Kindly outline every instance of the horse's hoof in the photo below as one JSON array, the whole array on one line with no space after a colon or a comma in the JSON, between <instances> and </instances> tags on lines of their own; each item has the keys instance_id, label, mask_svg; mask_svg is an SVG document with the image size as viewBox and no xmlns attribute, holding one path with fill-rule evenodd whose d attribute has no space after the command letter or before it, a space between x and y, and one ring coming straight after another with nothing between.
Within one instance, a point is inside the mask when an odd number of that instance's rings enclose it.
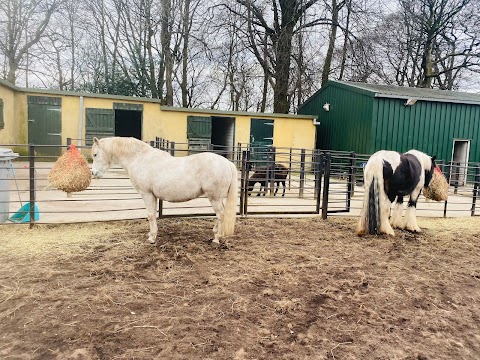
<instances>
[{"instance_id":1,"label":"horse's hoof","mask_svg":"<svg viewBox=\"0 0 480 360\"><path fill-rule=\"evenodd\" d=\"M155 245L157 241L156 238L154 239L149 238L148 241L151 245Z\"/></svg>"},{"instance_id":2,"label":"horse's hoof","mask_svg":"<svg viewBox=\"0 0 480 360\"><path fill-rule=\"evenodd\" d=\"M216 248L220 247L220 243L219 240L212 239L214 240L211 241L211 245Z\"/></svg>"}]
</instances>

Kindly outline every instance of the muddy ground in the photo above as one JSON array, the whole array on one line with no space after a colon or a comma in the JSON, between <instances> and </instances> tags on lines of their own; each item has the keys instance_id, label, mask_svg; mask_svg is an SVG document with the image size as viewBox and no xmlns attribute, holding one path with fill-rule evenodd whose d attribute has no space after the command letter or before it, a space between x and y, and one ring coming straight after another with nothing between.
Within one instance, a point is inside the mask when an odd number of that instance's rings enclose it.
<instances>
[{"instance_id":1,"label":"muddy ground","mask_svg":"<svg viewBox=\"0 0 480 360\"><path fill-rule=\"evenodd\" d=\"M236 232L221 248L213 248L206 240L211 237L212 219L171 219L159 221L159 243L155 246L147 244L147 221L37 226L33 229L20 225L0 227L0 359L419 359L480 359L480 219L420 219L421 235L397 230L397 237L357 237L354 232L355 219L329 218L326 222L319 219L247 219L238 221Z\"/></svg>"}]
</instances>

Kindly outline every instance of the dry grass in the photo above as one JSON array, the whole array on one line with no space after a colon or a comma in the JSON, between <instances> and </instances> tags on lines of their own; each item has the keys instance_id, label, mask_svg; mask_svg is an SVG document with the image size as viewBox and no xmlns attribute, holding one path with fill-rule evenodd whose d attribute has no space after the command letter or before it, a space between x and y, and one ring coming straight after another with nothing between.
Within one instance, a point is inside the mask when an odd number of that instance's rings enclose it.
<instances>
[{"instance_id":1,"label":"dry grass","mask_svg":"<svg viewBox=\"0 0 480 360\"><path fill-rule=\"evenodd\" d=\"M0 359L9 356L28 359L112 359L116 358L167 359L330 359L366 358L431 359L475 358L480 352L478 325L480 318L480 257L477 238L479 219L419 219L422 235L398 230L396 238L377 236L356 237L354 230L356 219L330 218L327 222L317 219L255 219L239 220L235 234L224 247L214 250L207 241L211 236L212 219L171 219L159 221L159 245L151 246L146 243L148 227L146 221L128 221L79 225L37 226L32 229L22 226L2 226L0 248L0 334Z\"/></svg>"}]
</instances>

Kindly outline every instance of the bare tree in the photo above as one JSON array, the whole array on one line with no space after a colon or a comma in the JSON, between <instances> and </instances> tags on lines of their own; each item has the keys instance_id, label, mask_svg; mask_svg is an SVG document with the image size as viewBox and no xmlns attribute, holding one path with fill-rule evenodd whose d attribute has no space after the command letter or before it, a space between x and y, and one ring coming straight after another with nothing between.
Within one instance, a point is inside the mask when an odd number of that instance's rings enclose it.
<instances>
[{"instance_id":1,"label":"bare tree","mask_svg":"<svg viewBox=\"0 0 480 360\"><path fill-rule=\"evenodd\" d=\"M8 67L6 75L6 79L13 84L16 83L17 73L24 58L28 51L44 37L51 17L64 0L38 0L34 1L24 0L0 0L0 18L5 19L0 23L1 29L5 36L0 39L0 50L7 60Z\"/></svg>"}]
</instances>

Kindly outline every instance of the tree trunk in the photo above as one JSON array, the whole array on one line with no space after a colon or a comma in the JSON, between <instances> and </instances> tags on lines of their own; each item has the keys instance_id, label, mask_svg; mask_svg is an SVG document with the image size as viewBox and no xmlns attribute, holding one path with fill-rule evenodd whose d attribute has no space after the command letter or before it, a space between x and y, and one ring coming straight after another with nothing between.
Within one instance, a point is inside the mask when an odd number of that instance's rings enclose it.
<instances>
[{"instance_id":1,"label":"tree trunk","mask_svg":"<svg viewBox=\"0 0 480 360\"><path fill-rule=\"evenodd\" d=\"M329 78L333 56L335 45L338 23L338 19L339 7L336 0L332 0L332 22L330 30L329 41L327 52L322 72L322 76L321 85L323 87Z\"/></svg>"},{"instance_id":2,"label":"tree trunk","mask_svg":"<svg viewBox=\"0 0 480 360\"><path fill-rule=\"evenodd\" d=\"M282 30L278 35L277 33L278 38L275 49L276 55L275 77L274 94L274 102L273 111L276 113L289 113L289 105L288 88L290 72L291 57L293 30L294 24L290 21Z\"/></svg>"},{"instance_id":3,"label":"tree trunk","mask_svg":"<svg viewBox=\"0 0 480 360\"><path fill-rule=\"evenodd\" d=\"M171 12L171 0L161 0L162 7L161 22L161 45L164 58L165 74L164 78L166 90L165 97L163 100L163 105L173 106L173 58L170 50L171 36L172 36L171 31L170 20L172 15Z\"/></svg>"},{"instance_id":4,"label":"tree trunk","mask_svg":"<svg viewBox=\"0 0 480 360\"><path fill-rule=\"evenodd\" d=\"M182 79L181 84L182 104L183 108L188 106L188 88L187 90L188 82L188 57L189 43L190 21L190 0L185 0L183 22L183 42L182 65Z\"/></svg>"}]
</instances>

